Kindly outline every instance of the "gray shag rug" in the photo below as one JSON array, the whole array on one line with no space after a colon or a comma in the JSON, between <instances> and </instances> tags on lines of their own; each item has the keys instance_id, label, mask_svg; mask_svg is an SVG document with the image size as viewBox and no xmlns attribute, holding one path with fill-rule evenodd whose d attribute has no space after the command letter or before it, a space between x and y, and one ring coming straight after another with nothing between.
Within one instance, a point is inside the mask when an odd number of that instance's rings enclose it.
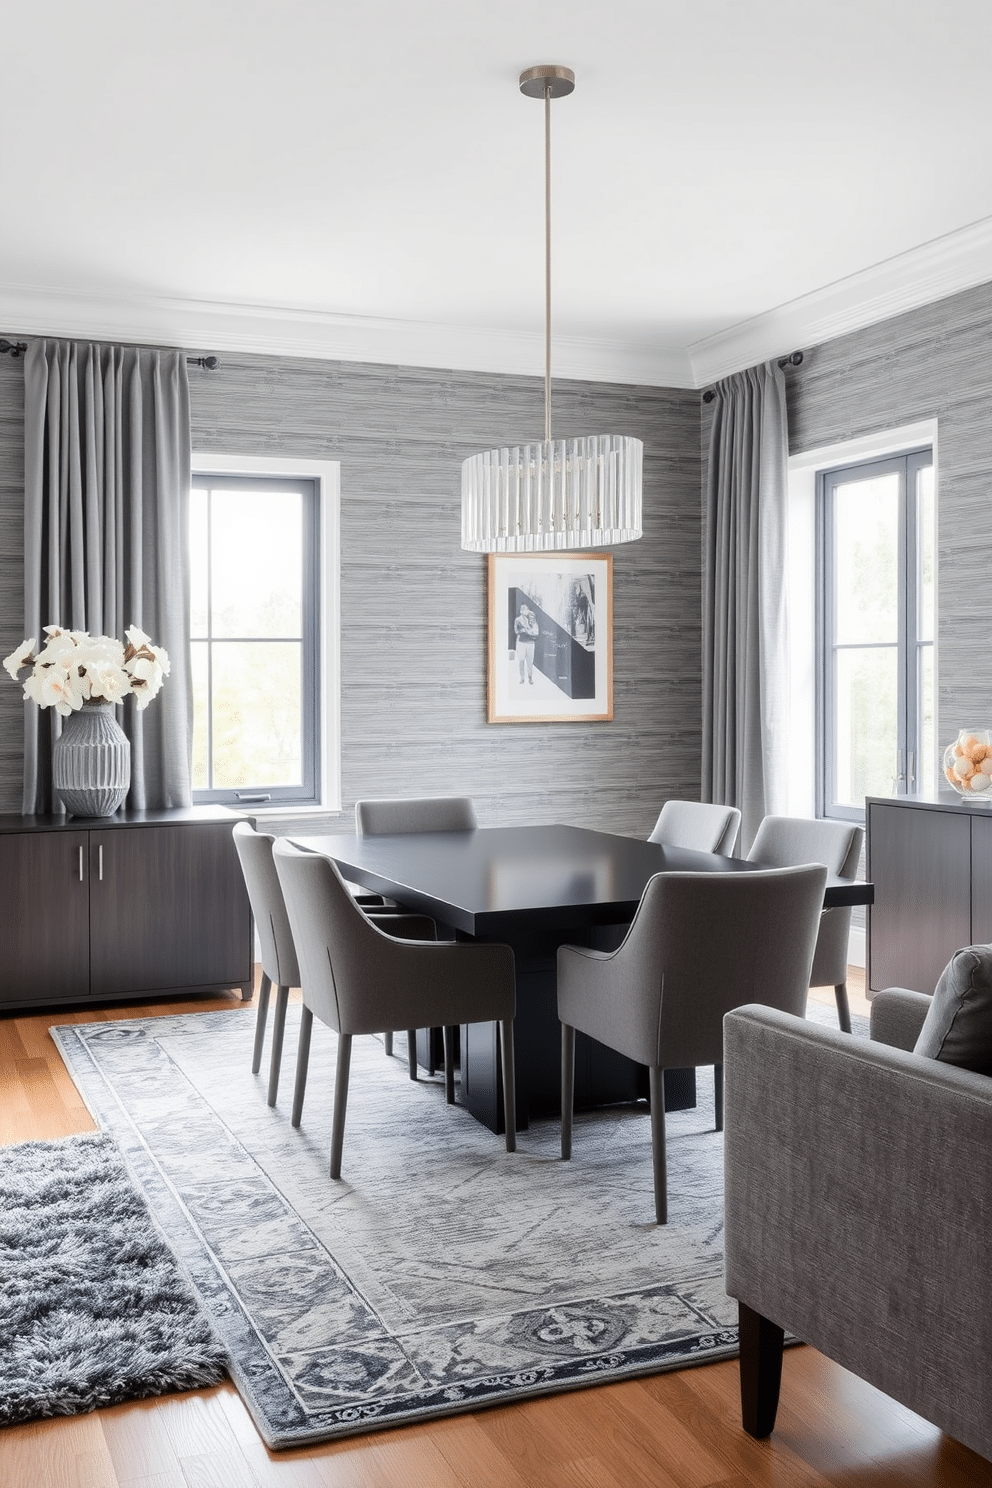
<instances>
[{"instance_id":1,"label":"gray shag rug","mask_svg":"<svg viewBox=\"0 0 992 1488\"><path fill-rule=\"evenodd\" d=\"M712 1071L699 1071L699 1106L668 1117L669 1225L654 1224L649 1114L644 1103L576 1115L572 1162L560 1162L558 1121L532 1122L513 1153L462 1109L446 1105L441 1081L409 1081L402 1036L392 1059L375 1038L355 1039L341 1181L327 1177L336 1036L315 1022L302 1127L293 1130L290 1117L299 1007L290 1006L278 1104L266 1105L267 1046L261 1075L250 1074L254 1018L246 1009L54 1028L51 1034L97 1123L111 1132L228 1351L230 1372L268 1446L292 1446L732 1356L737 1352L736 1309L723 1284L722 1138L713 1128Z\"/></svg>"},{"instance_id":2,"label":"gray shag rug","mask_svg":"<svg viewBox=\"0 0 992 1488\"><path fill-rule=\"evenodd\" d=\"M128 1400L213 1384L226 1375L226 1355L129 1177L113 1139L98 1132L49 1142L37 1140L0 1149L0 1424L83 1412Z\"/></svg>"}]
</instances>

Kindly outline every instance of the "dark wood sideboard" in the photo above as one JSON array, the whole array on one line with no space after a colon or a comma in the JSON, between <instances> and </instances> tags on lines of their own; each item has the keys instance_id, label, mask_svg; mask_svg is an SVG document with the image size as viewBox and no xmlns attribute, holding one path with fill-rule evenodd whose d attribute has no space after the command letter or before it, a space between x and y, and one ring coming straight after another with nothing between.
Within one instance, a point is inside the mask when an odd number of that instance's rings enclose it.
<instances>
[{"instance_id":1,"label":"dark wood sideboard","mask_svg":"<svg viewBox=\"0 0 992 1488\"><path fill-rule=\"evenodd\" d=\"M965 945L992 943L992 805L968 802L949 793L928 797L869 798L866 802L867 828L867 876L875 885L875 899L868 912L867 962L869 990L874 991L897 985L930 994L954 951Z\"/></svg>"},{"instance_id":2,"label":"dark wood sideboard","mask_svg":"<svg viewBox=\"0 0 992 1488\"><path fill-rule=\"evenodd\" d=\"M238 815L220 808L195 808L121 813L107 819L0 815L0 1010L113 1000L160 993L202 993L238 989L244 999L252 995L253 935L250 906L231 832Z\"/></svg>"}]
</instances>

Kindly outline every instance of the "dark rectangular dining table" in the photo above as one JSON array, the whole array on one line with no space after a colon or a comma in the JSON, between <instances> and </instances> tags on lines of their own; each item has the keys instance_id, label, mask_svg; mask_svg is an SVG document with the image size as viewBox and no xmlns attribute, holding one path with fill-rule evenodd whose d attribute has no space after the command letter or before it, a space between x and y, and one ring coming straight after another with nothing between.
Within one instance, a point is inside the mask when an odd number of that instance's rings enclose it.
<instances>
[{"instance_id":1,"label":"dark rectangular dining table","mask_svg":"<svg viewBox=\"0 0 992 1488\"><path fill-rule=\"evenodd\" d=\"M433 918L443 933L510 944L515 954L517 1002L515 1026L518 1126L525 1127L529 1116L557 1115L560 1110L560 1034L556 995L556 954L562 943L609 946L634 915L647 881L656 873L678 871L747 873L759 867L745 860L672 847L595 830L563 825L534 825L455 832L372 836L352 834L290 835L299 847L328 856L348 879ZM460 1101L493 1131L503 1131L500 1065L495 1024L472 1024L462 1028ZM647 1082L641 1066L579 1034L576 1051L575 1095L577 1108L635 1100L646 1093ZM871 903L872 884L830 877L824 896L824 907ZM695 1104L695 1071L666 1071L666 1109L676 1109Z\"/></svg>"}]
</instances>

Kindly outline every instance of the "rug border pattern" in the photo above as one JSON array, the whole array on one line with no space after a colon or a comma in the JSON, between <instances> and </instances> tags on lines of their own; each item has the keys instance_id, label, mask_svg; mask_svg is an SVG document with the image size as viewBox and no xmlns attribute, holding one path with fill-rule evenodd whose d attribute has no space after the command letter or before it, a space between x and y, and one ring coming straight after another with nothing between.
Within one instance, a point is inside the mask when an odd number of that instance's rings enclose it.
<instances>
[{"instance_id":1,"label":"rug border pattern","mask_svg":"<svg viewBox=\"0 0 992 1488\"><path fill-rule=\"evenodd\" d=\"M228 1349L230 1371L264 1440L272 1448L303 1446L376 1428L443 1416L737 1356L737 1329L703 1327L694 1335L606 1351L574 1360L491 1374L381 1402L370 1401L331 1406L321 1411L305 1410L242 1303L229 1276L91 1052L86 1034L116 1026L140 1030L155 1040L176 1032L180 1014L150 1019L121 1019L114 1023L55 1025L49 1031L86 1105L101 1130L112 1133L135 1182L175 1251L219 1337ZM197 1019L229 1028L230 1011L204 1012ZM227 1125L233 1142L238 1142L237 1132Z\"/></svg>"}]
</instances>

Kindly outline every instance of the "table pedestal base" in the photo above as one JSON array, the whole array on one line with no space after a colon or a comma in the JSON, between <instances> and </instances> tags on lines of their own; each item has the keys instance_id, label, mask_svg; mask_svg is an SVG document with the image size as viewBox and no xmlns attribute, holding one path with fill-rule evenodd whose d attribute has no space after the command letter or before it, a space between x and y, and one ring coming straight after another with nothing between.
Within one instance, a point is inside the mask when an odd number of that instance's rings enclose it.
<instances>
[{"instance_id":1,"label":"table pedestal base","mask_svg":"<svg viewBox=\"0 0 992 1488\"><path fill-rule=\"evenodd\" d=\"M530 1118L560 1117L561 1027L557 1014L556 955L559 942L581 943L581 933L571 929L567 934L538 942L532 937L514 943L517 998L514 1032L518 1130L526 1129ZM646 1068L579 1032L576 1039L575 1070L575 1109L646 1100L649 1088ZM461 1074L458 1100L484 1125L499 1135L505 1131L501 1070L496 1023L477 1023L461 1027ZM665 1109L670 1111L690 1108L696 1104L694 1069L665 1071Z\"/></svg>"}]
</instances>

